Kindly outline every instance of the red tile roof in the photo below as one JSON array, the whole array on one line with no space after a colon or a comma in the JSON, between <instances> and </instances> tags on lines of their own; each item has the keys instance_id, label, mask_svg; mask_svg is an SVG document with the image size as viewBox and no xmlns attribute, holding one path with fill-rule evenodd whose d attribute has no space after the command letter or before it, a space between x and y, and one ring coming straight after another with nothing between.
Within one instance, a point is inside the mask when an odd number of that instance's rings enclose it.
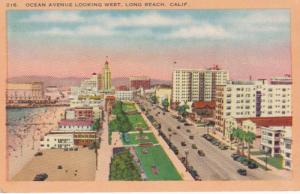
<instances>
[{"instance_id":1,"label":"red tile roof","mask_svg":"<svg viewBox=\"0 0 300 194\"><path fill-rule=\"evenodd\" d=\"M257 126L262 126L266 127L273 126L292 126L292 117L252 117L250 118L237 118L237 122L241 123L241 122L246 120L250 120L255 123L256 123Z\"/></svg>"},{"instance_id":2,"label":"red tile roof","mask_svg":"<svg viewBox=\"0 0 300 194\"><path fill-rule=\"evenodd\" d=\"M105 99L108 100L115 100L115 96L106 96Z\"/></svg>"},{"instance_id":3,"label":"red tile roof","mask_svg":"<svg viewBox=\"0 0 300 194\"><path fill-rule=\"evenodd\" d=\"M207 108L214 109L216 105L216 102L214 101L197 101L199 102L194 102L192 105L193 108L199 108L199 109L203 108Z\"/></svg>"},{"instance_id":4,"label":"red tile roof","mask_svg":"<svg viewBox=\"0 0 300 194\"><path fill-rule=\"evenodd\" d=\"M62 120L58 122L58 125L61 126L61 125L64 126L89 126L93 124L93 120Z\"/></svg>"}]
</instances>

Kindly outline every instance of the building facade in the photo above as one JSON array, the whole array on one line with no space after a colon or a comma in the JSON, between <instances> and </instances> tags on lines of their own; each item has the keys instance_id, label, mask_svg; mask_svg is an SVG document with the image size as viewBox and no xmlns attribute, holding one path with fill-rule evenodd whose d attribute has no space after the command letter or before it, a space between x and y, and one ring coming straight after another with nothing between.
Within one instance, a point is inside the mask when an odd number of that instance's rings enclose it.
<instances>
[{"instance_id":1,"label":"building facade","mask_svg":"<svg viewBox=\"0 0 300 194\"><path fill-rule=\"evenodd\" d=\"M41 148L44 149L55 149L72 148L74 145L74 141L73 134L62 134L50 133L46 135L45 135L41 142L40 143Z\"/></svg>"},{"instance_id":2,"label":"building facade","mask_svg":"<svg viewBox=\"0 0 300 194\"><path fill-rule=\"evenodd\" d=\"M93 120L62 120L58 122L58 126L60 131L91 131L92 129L93 124Z\"/></svg>"},{"instance_id":3,"label":"building facade","mask_svg":"<svg viewBox=\"0 0 300 194\"><path fill-rule=\"evenodd\" d=\"M187 102L194 101L192 102L201 101L210 101L215 100L216 96L216 87L219 85L223 85L229 80L229 75L228 71L220 69L218 66L213 66L215 67L204 70L188 69L178 69L174 71L172 76L173 88L173 102Z\"/></svg>"},{"instance_id":4,"label":"building facade","mask_svg":"<svg viewBox=\"0 0 300 194\"><path fill-rule=\"evenodd\" d=\"M126 91L116 91L115 96L116 94L116 99L119 100L131 100L129 101L133 100L134 96L134 91L130 90Z\"/></svg>"},{"instance_id":5,"label":"building facade","mask_svg":"<svg viewBox=\"0 0 300 194\"><path fill-rule=\"evenodd\" d=\"M149 77L143 76L136 76L134 77L130 77L129 79L130 83L130 87L132 90L136 90L142 88L145 90L146 89L150 89L151 85L151 81Z\"/></svg>"},{"instance_id":6,"label":"building facade","mask_svg":"<svg viewBox=\"0 0 300 194\"><path fill-rule=\"evenodd\" d=\"M108 61L106 61L103 68L102 73L102 87L101 87L104 92L110 92L112 88L112 84L111 73L110 67Z\"/></svg>"},{"instance_id":7,"label":"building facade","mask_svg":"<svg viewBox=\"0 0 300 194\"><path fill-rule=\"evenodd\" d=\"M7 98L7 104L14 104L33 103L37 104L41 103L44 103L46 99L45 100L44 91L44 87L42 82L34 82L30 83L8 83L7 86L6 94Z\"/></svg>"},{"instance_id":8,"label":"building facade","mask_svg":"<svg viewBox=\"0 0 300 194\"><path fill-rule=\"evenodd\" d=\"M277 84L275 85L266 83L266 80L258 80L256 81L228 81L226 85L221 86L217 86L216 93L216 113L215 117L216 123L216 128L221 131L225 130L224 129L224 123L226 118L230 117L239 118L262 117L286 117L291 116L292 111L291 106L291 84Z\"/></svg>"}]
</instances>

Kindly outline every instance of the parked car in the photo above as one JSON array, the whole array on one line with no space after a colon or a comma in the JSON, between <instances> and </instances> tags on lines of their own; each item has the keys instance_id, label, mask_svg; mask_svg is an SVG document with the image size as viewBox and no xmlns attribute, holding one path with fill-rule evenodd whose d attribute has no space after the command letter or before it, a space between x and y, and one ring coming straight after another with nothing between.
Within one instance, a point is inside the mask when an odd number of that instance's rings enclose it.
<instances>
[{"instance_id":1,"label":"parked car","mask_svg":"<svg viewBox=\"0 0 300 194\"><path fill-rule=\"evenodd\" d=\"M205 156L205 152L204 154L203 150L198 150L197 152L199 156L205 157L203 156Z\"/></svg>"},{"instance_id":2,"label":"parked car","mask_svg":"<svg viewBox=\"0 0 300 194\"><path fill-rule=\"evenodd\" d=\"M44 173L39 173L41 174L38 174L34 177L33 181L44 181L48 178L48 174Z\"/></svg>"},{"instance_id":3,"label":"parked car","mask_svg":"<svg viewBox=\"0 0 300 194\"><path fill-rule=\"evenodd\" d=\"M178 125L177 128L178 129L182 128Z\"/></svg>"},{"instance_id":4,"label":"parked car","mask_svg":"<svg viewBox=\"0 0 300 194\"><path fill-rule=\"evenodd\" d=\"M170 128L168 128L168 131L171 132L173 130Z\"/></svg>"},{"instance_id":5,"label":"parked car","mask_svg":"<svg viewBox=\"0 0 300 194\"><path fill-rule=\"evenodd\" d=\"M184 126L191 126L192 124L186 122L185 121Z\"/></svg>"},{"instance_id":6,"label":"parked car","mask_svg":"<svg viewBox=\"0 0 300 194\"><path fill-rule=\"evenodd\" d=\"M245 169L239 169L237 170L238 174L239 174L243 176L246 176L247 174L247 170Z\"/></svg>"},{"instance_id":7,"label":"parked car","mask_svg":"<svg viewBox=\"0 0 300 194\"><path fill-rule=\"evenodd\" d=\"M181 143L182 146L186 146L186 144L183 140Z\"/></svg>"},{"instance_id":8,"label":"parked car","mask_svg":"<svg viewBox=\"0 0 300 194\"><path fill-rule=\"evenodd\" d=\"M42 156L44 154L41 152L37 152L37 153L33 155L35 156Z\"/></svg>"},{"instance_id":9,"label":"parked car","mask_svg":"<svg viewBox=\"0 0 300 194\"><path fill-rule=\"evenodd\" d=\"M192 144L191 148L192 146L192 149L197 149L197 148L196 144Z\"/></svg>"},{"instance_id":10,"label":"parked car","mask_svg":"<svg viewBox=\"0 0 300 194\"><path fill-rule=\"evenodd\" d=\"M177 135L177 132L174 132L171 134L176 135Z\"/></svg>"},{"instance_id":11,"label":"parked car","mask_svg":"<svg viewBox=\"0 0 300 194\"><path fill-rule=\"evenodd\" d=\"M186 132L190 133L192 131L189 129L187 129Z\"/></svg>"},{"instance_id":12,"label":"parked car","mask_svg":"<svg viewBox=\"0 0 300 194\"><path fill-rule=\"evenodd\" d=\"M250 169L254 169L258 168L258 166L256 162L251 161L249 162L248 163L248 168Z\"/></svg>"},{"instance_id":13,"label":"parked car","mask_svg":"<svg viewBox=\"0 0 300 194\"><path fill-rule=\"evenodd\" d=\"M190 138L189 139L193 140L194 138L194 136L192 135L188 137Z\"/></svg>"}]
</instances>

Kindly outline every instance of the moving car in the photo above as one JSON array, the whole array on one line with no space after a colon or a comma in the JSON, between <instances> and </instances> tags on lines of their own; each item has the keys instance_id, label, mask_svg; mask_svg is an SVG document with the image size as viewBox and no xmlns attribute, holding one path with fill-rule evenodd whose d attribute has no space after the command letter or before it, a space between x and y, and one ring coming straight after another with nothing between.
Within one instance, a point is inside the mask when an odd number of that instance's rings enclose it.
<instances>
[{"instance_id":1,"label":"moving car","mask_svg":"<svg viewBox=\"0 0 300 194\"><path fill-rule=\"evenodd\" d=\"M181 143L182 146L186 146L186 144L183 140Z\"/></svg>"},{"instance_id":2,"label":"moving car","mask_svg":"<svg viewBox=\"0 0 300 194\"><path fill-rule=\"evenodd\" d=\"M186 132L190 133L192 131L189 129L187 129Z\"/></svg>"},{"instance_id":3,"label":"moving car","mask_svg":"<svg viewBox=\"0 0 300 194\"><path fill-rule=\"evenodd\" d=\"M185 121L184 126L191 126L192 124L186 122Z\"/></svg>"},{"instance_id":4,"label":"moving car","mask_svg":"<svg viewBox=\"0 0 300 194\"><path fill-rule=\"evenodd\" d=\"M238 174L239 174L243 176L246 176L247 174L247 170L245 169L239 169L237 170Z\"/></svg>"},{"instance_id":5,"label":"moving car","mask_svg":"<svg viewBox=\"0 0 300 194\"><path fill-rule=\"evenodd\" d=\"M44 173L39 173L41 174L37 174L34 178L33 181L43 181L47 179L48 178L48 174Z\"/></svg>"},{"instance_id":6,"label":"moving car","mask_svg":"<svg viewBox=\"0 0 300 194\"><path fill-rule=\"evenodd\" d=\"M195 137L191 135L190 137L189 135L189 139L193 140L194 138Z\"/></svg>"},{"instance_id":7,"label":"moving car","mask_svg":"<svg viewBox=\"0 0 300 194\"><path fill-rule=\"evenodd\" d=\"M177 128L178 129L182 128L178 125Z\"/></svg>"}]
</instances>

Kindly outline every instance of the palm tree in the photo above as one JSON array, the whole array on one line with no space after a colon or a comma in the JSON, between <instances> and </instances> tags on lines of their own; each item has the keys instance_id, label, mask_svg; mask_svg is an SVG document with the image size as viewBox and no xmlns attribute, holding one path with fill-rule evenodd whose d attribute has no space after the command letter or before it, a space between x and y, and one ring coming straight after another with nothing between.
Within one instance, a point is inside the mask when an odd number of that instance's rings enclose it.
<instances>
[{"instance_id":1,"label":"palm tree","mask_svg":"<svg viewBox=\"0 0 300 194\"><path fill-rule=\"evenodd\" d=\"M232 132L232 136L233 136L236 141L237 139L237 153L240 154L240 145L242 145L242 154L244 154L244 146L245 132L240 128L233 128Z\"/></svg>"},{"instance_id":2,"label":"palm tree","mask_svg":"<svg viewBox=\"0 0 300 194\"><path fill-rule=\"evenodd\" d=\"M163 106L165 111L167 111L170 104L167 98L166 98L162 100L162 106Z\"/></svg>"},{"instance_id":3,"label":"palm tree","mask_svg":"<svg viewBox=\"0 0 300 194\"><path fill-rule=\"evenodd\" d=\"M255 141L256 137L255 133L248 131L245 133L245 142L247 143L248 151L248 158L250 161L250 154L251 144L252 146L254 139Z\"/></svg>"}]
</instances>

